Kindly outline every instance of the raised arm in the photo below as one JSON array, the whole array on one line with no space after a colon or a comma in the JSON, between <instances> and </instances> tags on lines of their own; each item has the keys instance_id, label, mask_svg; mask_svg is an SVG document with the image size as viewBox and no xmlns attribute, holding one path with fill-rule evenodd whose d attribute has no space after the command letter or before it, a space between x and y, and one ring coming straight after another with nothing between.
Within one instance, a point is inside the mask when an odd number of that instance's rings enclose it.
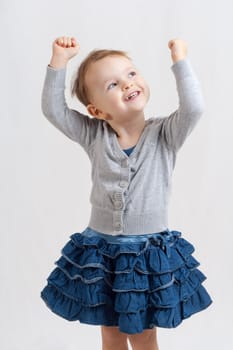
<instances>
[{"instance_id":1,"label":"raised arm","mask_svg":"<svg viewBox=\"0 0 233 350\"><path fill-rule=\"evenodd\" d=\"M80 144L86 149L94 142L99 121L86 115L82 114L75 110L68 108L65 98L65 81L67 64L70 58L77 54L79 47L74 38L69 38L63 37L63 42L61 38L56 39L53 43L53 54L50 63L47 67L45 79L42 94L41 107L43 113L52 124L72 140Z\"/></svg>"},{"instance_id":2,"label":"raised arm","mask_svg":"<svg viewBox=\"0 0 233 350\"><path fill-rule=\"evenodd\" d=\"M169 48L171 49L171 53L173 64L171 67L175 77L179 101L179 108L168 116L170 117L164 118L162 126L162 134L168 145L170 147L176 151L182 146L185 140L194 128L204 111L204 101L199 82L192 68L191 63L187 57L187 47L184 41L179 39L169 41Z\"/></svg>"}]
</instances>

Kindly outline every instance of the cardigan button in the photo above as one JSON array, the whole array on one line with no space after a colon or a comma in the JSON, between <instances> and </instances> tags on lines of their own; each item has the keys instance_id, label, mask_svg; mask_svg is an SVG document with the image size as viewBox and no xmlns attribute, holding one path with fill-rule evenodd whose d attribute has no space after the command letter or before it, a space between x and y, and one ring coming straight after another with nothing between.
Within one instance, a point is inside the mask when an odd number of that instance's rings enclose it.
<instances>
[{"instance_id":1,"label":"cardigan button","mask_svg":"<svg viewBox=\"0 0 233 350\"><path fill-rule=\"evenodd\" d=\"M115 201L114 204L115 208L120 209L123 207L123 203L120 201Z\"/></svg>"},{"instance_id":2,"label":"cardigan button","mask_svg":"<svg viewBox=\"0 0 233 350\"><path fill-rule=\"evenodd\" d=\"M122 228L122 226L120 222L117 222L114 226L117 231L120 231Z\"/></svg>"},{"instance_id":3,"label":"cardigan button","mask_svg":"<svg viewBox=\"0 0 233 350\"><path fill-rule=\"evenodd\" d=\"M127 187L128 186L128 182L126 181L120 181L119 186L122 187Z\"/></svg>"}]
</instances>

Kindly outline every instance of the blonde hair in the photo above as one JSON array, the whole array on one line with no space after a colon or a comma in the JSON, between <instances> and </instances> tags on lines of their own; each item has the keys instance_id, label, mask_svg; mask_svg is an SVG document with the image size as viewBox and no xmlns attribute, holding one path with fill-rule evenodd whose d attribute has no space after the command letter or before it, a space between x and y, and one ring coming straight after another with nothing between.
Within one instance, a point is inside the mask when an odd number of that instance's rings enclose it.
<instances>
[{"instance_id":1,"label":"blonde hair","mask_svg":"<svg viewBox=\"0 0 233 350\"><path fill-rule=\"evenodd\" d=\"M71 89L71 94L72 96L76 96L80 102L86 106L90 103L89 97L88 90L85 79L87 71L91 64L106 57L111 56L122 56L131 60L131 59L127 54L125 51L119 50L112 50L102 49L100 50L95 50L91 51L85 59L84 59L79 67L77 72L74 78Z\"/></svg>"}]
</instances>

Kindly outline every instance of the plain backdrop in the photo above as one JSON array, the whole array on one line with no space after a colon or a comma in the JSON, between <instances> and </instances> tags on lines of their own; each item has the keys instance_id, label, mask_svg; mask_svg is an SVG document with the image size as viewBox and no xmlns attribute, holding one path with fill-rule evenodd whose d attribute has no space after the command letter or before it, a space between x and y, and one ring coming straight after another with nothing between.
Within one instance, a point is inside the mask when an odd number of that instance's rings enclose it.
<instances>
[{"instance_id":1,"label":"plain backdrop","mask_svg":"<svg viewBox=\"0 0 233 350\"><path fill-rule=\"evenodd\" d=\"M101 349L100 327L69 322L53 314L40 298L40 293L55 262L60 255L60 251L72 233L82 231L87 225L90 213L91 168L89 160L81 146L69 139L48 122L41 112L41 93L47 65L50 59L53 40L59 36L75 36L81 45L80 54L71 60L67 68L66 98L69 106L86 113L84 107L70 95L70 83L74 72L83 58L94 48L113 48L126 50L144 75L151 88L151 97L146 110L146 119L152 116L166 116L178 107L178 99L174 76L171 70L172 62L168 45L170 39L181 38L187 42L189 50L188 55L201 84L206 106L204 115L179 152L173 176L173 187L169 208L169 228L182 231L184 236L194 244L196 249L194 255L201 263L201 270L208 277L204 284L212 297L213 303L210 308L187 319L176 329L158 329L160 350L203 349L222 350L233 349L232 328L233 294L232 271L232 199L233 195L232 138L233 119L232 110L232 64L233 60L232 37L233 28L232 21L233 3L229 0L214 1L186 0L141 1L77 0L56 1L0 0L1 115L0 210L1 215L0 294L0 349L5 350L56 350Z\"/></svg>"}]
</instances>

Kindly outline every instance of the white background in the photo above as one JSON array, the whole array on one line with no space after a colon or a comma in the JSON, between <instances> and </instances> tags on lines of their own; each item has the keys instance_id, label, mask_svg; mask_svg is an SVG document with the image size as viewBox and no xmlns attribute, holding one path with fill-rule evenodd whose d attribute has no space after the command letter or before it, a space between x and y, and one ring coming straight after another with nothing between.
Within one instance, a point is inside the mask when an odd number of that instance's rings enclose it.
<instances>
[{"instance_id":1,"label":"white background","mask_svg":"<svg viewBox=\"0 0 233 350\"><path fill-rule=\"evenodd\" d=\"M94 48L113 48L127 50L151 86L151 98L146 111L146 119L152 116L166 116L177 108L178 100L174 76L170 68L172 62L167 44L170 39L179 38L186 40L189 50L189 58L202 86L206 107L204 115L179 152L173 178L173 190L170 202L170 228L180 230L196 247L195 257L201 262L201 269L207 277L204 284L214 301L210 308L186 320L176 329L158 329L160 349L188 350L205 349L220 350L233 349L232 330L233 293L232 278L232 199L233 195L232 142L232 64L233 60L232 39L232 22L233 2L229 1L189 1L185 0L141 1L78 0L54 1L1 0L0 6L1 46L1 138L0 210L1 214L0 308L0 349L5 350L56 350L101 349L100 327L76 323L71 323L53 314L40 298L40 292L45 285L47 276L54 267L53 263L60 255L60 250L67 241L72 233L81 231L87 226L90 212L89 196L91 188L90 162L83 149L52 126L42 114L40 104L41 93L47 64L50 60L52 40L61 35L77 37L81 47L80 54L71 60L67 69L67 100L70 107L86 112L77 100L70 98L70 79L82 59Z\"/></svg>"}]
</instances>

